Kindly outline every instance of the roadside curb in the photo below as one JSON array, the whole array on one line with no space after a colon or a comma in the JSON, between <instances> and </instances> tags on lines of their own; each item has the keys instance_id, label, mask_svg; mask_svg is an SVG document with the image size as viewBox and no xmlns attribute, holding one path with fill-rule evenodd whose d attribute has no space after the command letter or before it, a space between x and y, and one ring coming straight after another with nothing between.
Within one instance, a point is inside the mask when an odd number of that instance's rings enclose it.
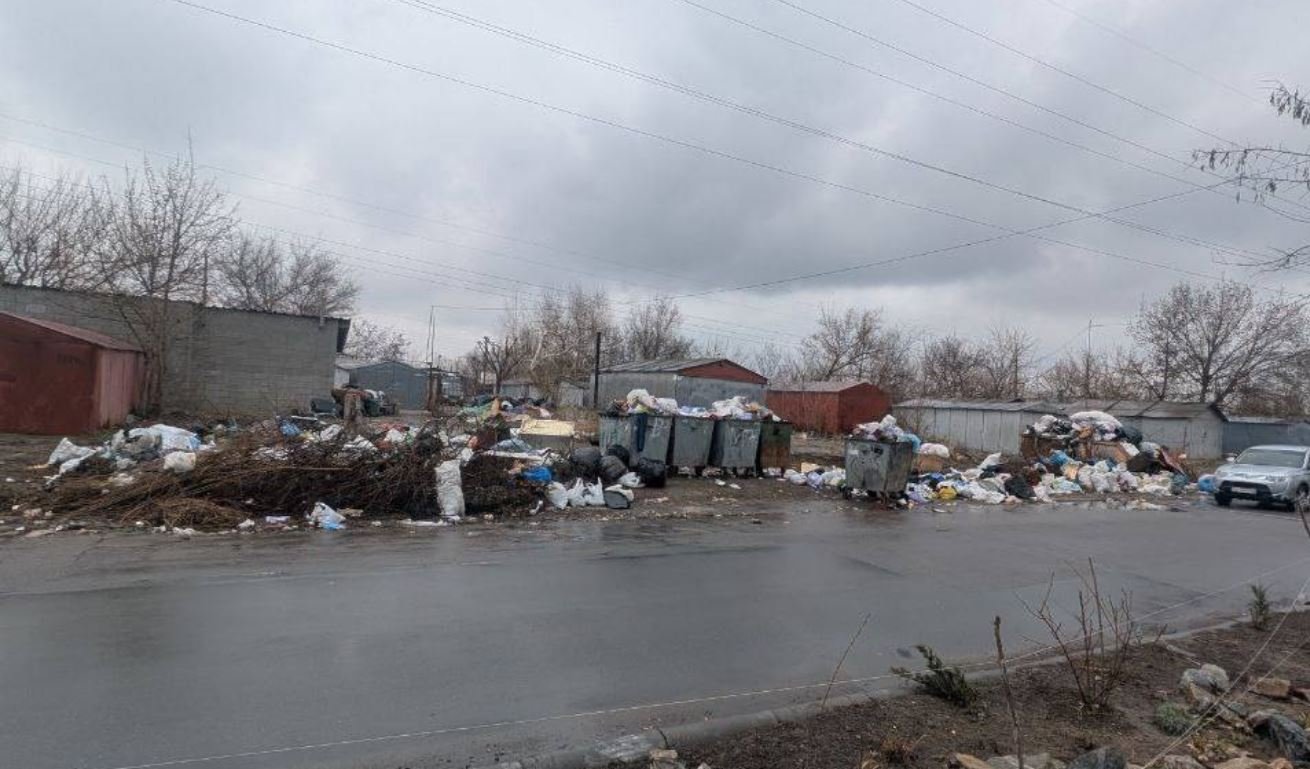
<instances>
[{"instance_id":1,"label":"roadside curb","mask_svg":"<svg viewBox=\"0 0 1310 769\"><path fill-rule=\"evenodd\" d=\"M858 693L829 698L825 707L813 702L712 719L622 736L586 747L542 754L520 760L487 765L479 769L597 769L615 762L629 764L646 758L652 749L667 748L679 749L711 741L759 727L806 720L820 714L825 710L859 705L896 694L894 689L872 693Z\"/></svg>"},{"instance_id":2,"label":"roadside curb","mask_svg":"<svg viewBox=\"0 0 1310 769\"><path fill-rule=\"evenodd\" d=\"M818 716L826 710L860 705L897 696L905 691L904 686L891 686L868 692L860 692L829 698L824 706L817 701L648 730L595 743L589 746L539 754L519 760L475 766L469 769L597 769L614 763L633 764L646 758L651 750L664 748L681 749L716 740L756 728L778 724L799 722ZM1223 619L1164 634L1159 638L1161 642L1185 638L1202 632L1230 627L1240 623L1241 619ZM1009 669L1016 670L1060 663L1060 657L1053 655L1015 665ZM972 682L998 677L1000 669L992 667L965 674Z\"/></svg>"}]
</instances>

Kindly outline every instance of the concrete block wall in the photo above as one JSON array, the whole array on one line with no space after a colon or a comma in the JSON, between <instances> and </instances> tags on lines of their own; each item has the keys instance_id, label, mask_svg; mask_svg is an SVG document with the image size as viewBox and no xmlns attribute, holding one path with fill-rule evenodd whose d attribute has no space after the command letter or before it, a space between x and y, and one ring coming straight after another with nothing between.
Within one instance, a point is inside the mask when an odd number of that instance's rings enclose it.
<instances>
[{"instance_id":1,"label":"concrete block wall","mask_svg":"<svg viewBox=\"0 0 1310 769\"><path fill-rule=\"evenodd\" d=\"M264 415L308 408L310 397L330 397L340 320L200 307L190 302L175 302L171 310L173 330L164 380L164 410L229 413L236 415ZM97 295L15 286L0 286L0 310L95 330L123 340L137 343L118 303Z\"/></svg>"}]
</instances>

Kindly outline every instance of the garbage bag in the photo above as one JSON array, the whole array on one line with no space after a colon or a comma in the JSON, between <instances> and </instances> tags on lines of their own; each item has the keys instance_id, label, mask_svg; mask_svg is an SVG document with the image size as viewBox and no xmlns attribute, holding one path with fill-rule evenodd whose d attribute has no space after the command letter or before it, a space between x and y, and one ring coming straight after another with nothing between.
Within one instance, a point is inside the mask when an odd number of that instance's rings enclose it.
<instances>
[{"instance_id":1,"label":"garbage bag","mask_svg":"<svg viewBox=\"0 0 1310 769\"><path fill-rule=\"evenodd\" d=\"M644 485L651 488L663 488L666 484L667 466L664 462L644 457L637 460L635 470Z\"/></svg>"},{"instance_id":2,"label":"garbage bag","mask_svg":"<svg viewBox=\"0 0 1310 769\"><path fill-rule=\"evenodd\" d=\"M328 530L337 530L345 528L345 517L331 507L322 502L317 502L307 517L311 526Z\"/></svg>"},{"instance_id":3,"label":"garbage bag","mask_svg":"<svg viewBox=\"0 0 1310 769\"><path fill-rule=\"evenodd\" d=\"M1197 482L1198 490L1203 493L1211 494L1216 491L1216 482L1214 474L1205 474L1200 477Z\"/></svg>"},{"instance_id":4,"label":"garbage bag","mask_svg":"<svg viewBox=\"0 0 1310 769\"><path fill-rule=\"evenodd\" d=\"M459 520L464 516L465 506L459 460L455 459L442 462L435 470L438 504L443 518L450 520Z\"/></svg>"},{"instance_id":5,"label":"garbage bag","mask_svg":"<svg viewBox=\"0 0 1310 769\"><path fill-rule=\"evenodd\" d=\"M943 459L950 459L951 454L949 448L943 444L935 443L921 443L918 449L919 454L929 455L939 457Z\"/></svg>"},{"instance_id":6,"label":"garbage bag","mask_svg":"<svg viewBox=\"0 0 1310 769\"><path fill-rule=\"evenodd\" d=\"M579 474L593 476L599 473L599 466L602 454L599 447L585 446L574 449L569 455L569 459Z\"/></svg>"},{"instance_id":7,"label":"garbage bag","mask_svg":"<svg viewBox=\"0 0 1310 769\"><path fill-rule=\"evenodd\" d=\"M186 473L194 470L196 462L196 454L192 452L177 451L164 456L164 470L176 473Z\"/></svg>"},{"instance_id":8,"label":"garbage bag","mask_svg":"<svg viewBox=\"0 0 1310 769\"><path fill-rule=\"evenodd\" d=\"M568 507L570 499L568 491L564 485L558 482L552 482L547 487L545 492L548 501L556 510L563 510Z\"/></svg>"},{"instance_id":9,"label":"garbage bag","mask_svg":"<svg viewBox=\"0 0 1310 769\"><path fill-rule=\"evenodd\" d=\"M1006 479L1004 483L1004 489L1006 493L1022 500L1030 500L1036 497L1034 490L1025 478L1020 475L1016 474Z\"/></svg>"},{"instance_id":10,"label":"garbage bag","mask_svg":"<svg viewBox=\"0 0 1310 769\"><path fill-rule=\"evenodd\" d=\"M986 469L993 468L1001 464L1002 460L1002 454L998 452L989 455L978 465L978 469L984 470Z\"/></svg>"},{"instance_id":11,"label":"garbage bag","mask_svg":"<svg viewBox=\"0 0 1310 769\"><path fill-rule=\"evenodd\" d=\"M568 488L566 495L569 506L578 507L586 506L586 488L582 479L577 479L572 486Z\"/></svg>"},{"instance_id":12,"label":"garbage bag","mask_svg":"<svg viewBox=\"0 0 1310 769\"><path fill-rule=\"evenodd\" d=\"M521 474L522 479L531 483L548 484L554 479L550 469L543 465L536 466L524 469Z\"/></svg>"},{"instance_id":13,"label":"garbage bag","mask_svg":"<svg viewBox=\"0 0 1310 769\"><path fill-rule=\"evenodd\" d=\"M139 436L144 433L151 433L158 436L159 442L158 447L161 455L176 451L199 451L201 444L199 437L191 431L163 424L156 424L146 428L134 428L128 432L129 439Z\"/></svg>"},{"instance_id":14,"label":"garbage bag","mask_svg":"<svg viewBox=\"0 0 1310 769\"><path fill-rule=\"evenodd\" d=\"M605 499L604 488L601 483L589 483L584 485L584 492L582 496L582 504L588 506L605 506Z\"/></svg>"},{"instance_id":15,"label":"garbage bag","mask_svg":"<svg viewBox=\"0 0 1310 769\"><path fill-rule=\"evenodd\" d=\"M605 489L603 493L605 506L611 509L629 509L635 496L631 490L616 485Z\"/></svg>"},{"instance_id":16,"label":"garbage bag","mask_svg":"<svg viewBox=\"0 0 1310 769\"><path fill-rule=\"evenodd\" d=\"M807 478L806 474L790 468L784 472L783 479L795 485L805 485L807 482Z\"/></svg>"},{"instance_id":17,"label":"garbage bag","mask_svg":"<svg viewBox=\"0 0 1310 769\"><path fill-rule=\"evenodd\" d=\"M635 472L629 472L619 478L618 485L628 488L638 488L642 486L642 478Z\"/></svg>"},{"instance_id":18,"label":"garbage bag","mask_svg":"<svg viewBox=\"0 0 1310 769\"><path fill-rule=\"evenodd\" d=\"M631 455L628 449L621 445L615 444L608 447L606 451L606 456L618 457L626 467L631 464Z\"/></svg>"},{"instance_id":19,"label":"garbage bag","mask_svg":"<svg viewBox=\"0 0 1310 769\"><path fill-rule=\"evenodd\" d=\"M1136 446L1142 443L1144 436L1140 430L1130 425L1121 425L1118 432L1120 436L1123 440Z\"/></svg>"},{"instance_id":20,"label":"garbage bag","mask_svg":"<svg viewBox=\"0 0 1310 769\"><path fill-rule=\"evenodd\" d=\"M621 458L613 455L607 455L600 460L600 474L607 484L612 484L617 482L619 478L628 472L627 466Z\"/></svg>"},{"instance_id":21,"label":"garbage bag","mask_svg":"<svg viewBox=\"0 0 1310 769\"><path fill-rule=\"evenodd\" d=\"M96 449L78 446L65 437L61 439L48 458L47 465L61 465L70 460L77 459L82 459L95 453Z\"/></svg>"}]
</instances>

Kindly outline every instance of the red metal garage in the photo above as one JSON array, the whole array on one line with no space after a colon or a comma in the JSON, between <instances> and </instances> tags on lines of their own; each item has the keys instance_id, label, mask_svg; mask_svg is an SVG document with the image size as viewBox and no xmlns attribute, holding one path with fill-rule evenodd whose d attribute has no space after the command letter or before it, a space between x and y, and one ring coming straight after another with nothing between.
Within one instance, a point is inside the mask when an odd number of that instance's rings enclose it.
<instances>
[{"instance_id":1,"label":"red metal garage","mask_svg":"<svg viewBox=\"0 0 1310 769\"><path fill-rule=\"evenodd\" d=\"M769 407L781 417L793 423L797 429L833 434L847 433L857 424L881 419L891 410L891 401L888 395L875 385L862 381L830 381L826 382L810 382L770 389L767 398Z\"/></svg>"},{"instance_id":2,"label":"red metal garage","mask_svg":"<svg viewBox=\"0 0 1310 769\"><path fill-rule=\"evenodd\" d=\"M47 434L79 434L121 423L137 403L144 366L144 355L138 347L99 333L54 322L0 312L0 432Z\"/></svg>"}]
</instances>

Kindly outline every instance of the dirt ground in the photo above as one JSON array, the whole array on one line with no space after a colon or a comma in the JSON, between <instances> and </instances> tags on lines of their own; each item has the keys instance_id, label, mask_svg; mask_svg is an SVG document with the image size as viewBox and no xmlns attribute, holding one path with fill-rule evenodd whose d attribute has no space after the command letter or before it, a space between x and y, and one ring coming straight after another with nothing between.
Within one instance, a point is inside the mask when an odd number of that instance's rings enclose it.
<instances>
[{"instance_id":1,"label":"dirt ground","mask_svg":"<svg viewBox=\"0 0 1310 769\"><path fill-rule=\"evenodd\" d=\"M1275 701L1245 691L1250 682L1267 674L1291 680L1294 687L1310 686L1310 613L1277 615L1269 631L1257 631L1244 624L1145 646L1133 654L1128 680L1113 694L1109 711L1093 714L1082 707L1067 669L1061 663L1032 667L1010 673L1026 755L1044 752L1066 762L1088 750L1107 745L1121 747L1132 764L1144 765L1162 752L1190 755L1208 764L1248 752L1267 761L1279 756L1274 745L1242 726L1236 727L1217 719L1186 739L1170 737L1152 722L1156 707L1165 702L1185 703L1177 687L1182 670L1206 663L1218 664L1230 674L1237 700L1254 710L1274 708L1304 725L1310 715L1310 703L1298 699ZM864 705L836 709L807 721L762 728L682 751L681 759L693 768L703 761L715 769L761 769L784 766L811 769L923 769L944 767L951 752L968 753L983 759L1014 753L1011 726L999 680L979 683L980 703L968 712L924 693L911 693Z\"/></svg>"}]
</instances>

